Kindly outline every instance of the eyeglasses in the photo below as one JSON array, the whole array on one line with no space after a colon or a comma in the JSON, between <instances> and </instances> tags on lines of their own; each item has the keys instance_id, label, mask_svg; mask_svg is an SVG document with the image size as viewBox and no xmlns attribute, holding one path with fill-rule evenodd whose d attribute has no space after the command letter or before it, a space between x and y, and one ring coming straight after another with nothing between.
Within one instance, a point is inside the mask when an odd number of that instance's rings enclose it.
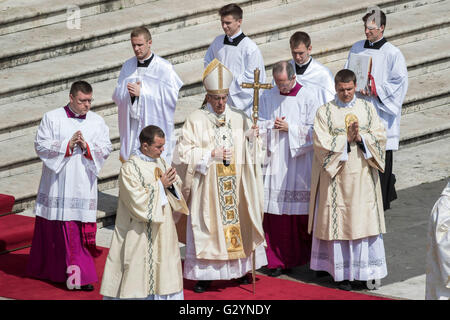
<instances>
[{"instance_id":1,"label":"eyeglasses","mask_svg":"<svg viewBox=\"0 0 450 320\"><path fill-rule=\"evenodd\" d=\"M91 103L95 100L93 98L91 99L77 99L77 103L80 104L85 104L87 101L89 104L93 104Z\"/></svg>"}]
</instances>

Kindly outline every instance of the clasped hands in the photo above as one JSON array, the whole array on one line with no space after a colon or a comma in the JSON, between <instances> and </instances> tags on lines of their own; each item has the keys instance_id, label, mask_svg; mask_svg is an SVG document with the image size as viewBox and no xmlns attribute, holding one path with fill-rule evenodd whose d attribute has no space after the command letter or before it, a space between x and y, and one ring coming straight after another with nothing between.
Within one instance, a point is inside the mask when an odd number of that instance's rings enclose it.
<instances>
[{"instance_id":1,"label":"clasped hands","mask_svg":"<svg viewBox=\"0 0 450 320\"><path fill-rule=\"evenodd\" d=\"M232 156L232 152L231 149L227 149L221 146L222 147L217 147L211 151L211 158L215 160L219 160L221 161L225 160L227 161L231 161Z\"/></svg>"},{"instance_id":2,"label":"clasped hands","mask_svg":"<svg viewBox=\"0 0 450 320\"><path fill-rule=\"evenodd\" d=\"M355 121L350 124L347 129L347 139L348 143L356 142L358 143L362 141L362 139L359 133L359 125L357 121Z\"/></svg>"},{"instance_id":3,"label":"clasped hands","mask_svg":"<svg viewBox=\"0 0 450 320\"><path fill-rule=\"evenodd\" d=\"M87 148L87 144L81 132L82 131L78 131L76 132L75 132L71 139L69 141L69 147L72 152L74 148L77 145L79 145L84 152Z\"/></svg>"},{"instance_id":4,"label":"clasped hands","mask_svg":"<svg viewBox=\"0 0 450 320\"><path fill-rule=\"evenodd\" d=\"M134 97L138 97L140 96L140 92L141 82L139 81L135 82L130 82L127 84L127 88L130 95L130 96Z\"/></svg>"},{"instance_id":5,"label":"clasped hands","mask_svg":"<svg viewBox=\"0 0 450 320\"><path fill-rule=\"evenodd\" d=\"M284 117L276 117L274 124L274 129L280 129L278 130L288 132L288 127L289 129L288 122L284 120L287 117L282 116Z\"/></svg>"},{"instance_id":6,"label":"clasped hands","mask_svg":"<svg viewBox=\"0 0 450 320\"><path fill-rule=\"evenodd\" d=\"M171 186L176 181L176 177L177 173L175 168L171 167L162 175L160 179L162 184L163 184L164 188L167 188Z\"/></svg>"}]
</instances>

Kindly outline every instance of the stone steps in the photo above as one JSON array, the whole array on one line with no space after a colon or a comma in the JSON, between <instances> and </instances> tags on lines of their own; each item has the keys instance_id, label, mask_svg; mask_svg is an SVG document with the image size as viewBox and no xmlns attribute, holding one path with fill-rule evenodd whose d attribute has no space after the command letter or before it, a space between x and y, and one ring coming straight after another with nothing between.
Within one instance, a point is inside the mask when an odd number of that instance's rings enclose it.
<instances>
[{"instance_id":1,"label":"stone steps","mask_svg":"<svg viewBox=\"0 0 450 320\"><path fill-rule=\"evenodd\" d=\"M150 29L153 35L207 22L217 21L217 10L229 2L222 0L213 2L206 0L190 0L179 2L170 0L148 1L141 0L142 4L110 12L82 17L79 29L69 29L65 19L53 24L8 34L2 37L6 41L0 56L0 68L6 68L83 51L120 42L129 42L129 33L134 27L145 25ZM280 4L281 0L261 0L256 2L247 0L236 1L248 12L263 8L276 6ZM39 41L30 42L30 40L39 38Z\"/></svg>"},{"instance_id":2,"label":"stone steps","mask_svg":"<svg viewBox=\"0 0 450 320\"><path fill-rule=\"evenodd\" d=\"M32 208L39 183L42 164L34 152L34 136L43 113L66 104L68 100L68 88L73 80L84 79L90 81L94 88L94 111L102 115L110 128L110 135L115 148L100 174L98 223L108 223L113 217L117 200L117 176L120 166L118 151L117 109L111 98L122 63L132 55L128 38L132 23L118 21L114 28L104 22L118 16L118 10L97 15L98 21L87 15L82 20L82 29L71 34L63 32L64 21L47 23L47 27L28 28L24 31L1 35L2 25L0 21L0 40L6 45L0 54L0 65L5 61L15 67L0 69L0 105L2 112L0 123L0 149L8 151L0 154L0 193L14 194L17 200L14 211ZM271 67L276 61L291 59L288 38L294 31L303 30L311 34L314 57L329 67L333 73L342 68L351 45L364 37L361 18L368 5L378 4L388 15L386 37L401 49L407 61L409 73L409 90L403 107L401 129L401 147L448 136L450 132L448 71L450 54L446 46L450 39L449 18L441 13L450 10L450 0L410 1L363 1L345 0L338 2L323 0L317 3L304 0L292 1L273 0L255 1L238 1L244 8L243 31L258 43L262 52L270 82ZM206 0L188 0L177 6L177 10L166 10L165 15L147 15L136 24L149 24L153 37L153 52L170 60L184 83L177 105L175 117L176 127L181 127L187 114L198 108L204 96L201 80L204 53L213 38L222 32L216 10L226 2L206 3ZM8 44L14 39L20 41L39 36L42 31L40 45L28 47L19 53L23 55L23 60L14 58L14 47ZM141 0L138 8L160 7L166 0L154 2ZM137 12L137 7L119 10L124 16L128 12ZM53 30L53 37L44 34L44 30ZM91 6L102 1L86 0ZM291 12L305 12L301 16ZM346 39L335 39L344 34ZM93 29L97 22L99 30ZM62 46L61 50L53 49Z\"/></svg>"},{"instance_id":3,"label":"stone steps","mask_svg":"<svg viewBox=\"0 0 450 320\"><path fill-rule=\"evenodd\" d=\"M400 148L404 148L407 145L412 145L419 140L421 144L425 140L420 138L427 134L428 136L426 142L436 139L442 139L450 136L450 109L447 104L442 106L412 113L408 113L402 116L401 129ZM0 183L0 193L9 194L13 194L16 198L16 202L13 210L18 211L33 208L39 184L41 172L41 163L38 163L34 169L27 173L1 178ZM113 194L117 195L117 177L121 164L119 160L119 151L117 150L111 153L99 175L98 188L100 193ZM102 210L102 219L114 214L114 204L103 205L109 208L109 210Z\"/></svg>"},{"instance_id":4,"label":"stone steps","mask_svg":"<svg viewBox=\"0 0 450 320\"><path fill-rule=\"evenodd\" d=\"M426 109L433 108L430 112L434 118L436 110L442 110L435 107L448 105L450 102L450 97L448 84L450 80L449 69L445 69L409 78L409 88L403 109L403 114L411 113L420 111L426 116L427 112ZM32 171L40 166L40 161L34 151L34 135L38 126L34 126L25 134L16 136L0 141L0 150L7 150L11 146L15 146L8 152L0 153L0 178ZM198 108L203 100L203 95L198 95L183 99L192 101L188 104L186 101L181 101L176 111L178 124L183 123L185 117L189 112ZM119 149L119 134L117 116L116 111L109 114L103 115L106 123L110 129L110 136L115 150ZM430 134L429 130L435 130L437 134L443 130L431 125L430 129L422 127L423 134L416 132L414 134L415 139L421 136L425 137ZM335 63L327 65L335 72L342 67L343 61L339 61L339 64ZM437 43L449 43L442 39ZM450 34L446 36L450 42ZM184 104L185 108L180 105Z\"/></svg>"},{"instance_id":5,"label":"stone steps","mask_svg":"<svg viewBox=\"0 0 450 320\"><path fill-rule=\"evenodd\" d=\"M63 3L59 0L4 0L0 2L0 35L4 35L55 24L63 22L66 23L67 19L71 17L71 13L70 8L75 8L79 10L79 16L83 19L87 17L113 11L119 10L133 6L137 6L149 2L157 0L73 0L68 3Z\"/></svg>"},{"instance_id":6,"label":"stone steps","mask_svg":"<svg viewBox=\"0 0 450 320\"><path fill-rule=\"evenodd\" d=\"M0 104L4 104L67 89L68 85L76 79L82 78L91 82L98 82L117 78L121 65L132 53L129 42L125 41L85 51L15 67L13 75L9 69L0 70L0 78L6 85L0 88ZM207 47L215 36L221 32L218 20L203 24L191 26L178 30L170 31L157 34L153 37L153 48L155 52L177 64L184 62L179 68L187 70L184 76L180 69L180 75L185 85L181 92L181 96L187 96L198 92L202 67L200 62ZM343 7L334 8L308 14L303 18L293 17L291 12L300 12L303 2L297 1L280 7L276 10L269 9L261 10L248 14L243 27L245 32L250 35L258 42L263 43L271 42L283 37L287 37L295 30L301 27L308 31L312 28L314 22L320 23L317 27L326 28L330 25L321 22L328 19L334 21L343 15ZM424 32L428 29L444 28L448 25L450 18L441 14L442 10L449 7L448 0L434 4L415 8L392 14L401 22L399 28L403 32L391 31L400 37L404 34L409 34L415 30ZM361 11L366 8L368 1L364 1L358 4L350 20L360 26ZM350 33L360 40L361 34L359 27L355 29L350 23ZM267 16L276 16L278 23L271 21L266 25L261 25L260 20L267 20ZM405 14L404 19L411 19L407 29L401 19ZM329 39L332 43L335 39L333 32L329 32ZM326 3L332 5L335 1L322 1L321 4ZM351 45L353 37L349 37L347 47ZM396 24L391 24L392 30L397 30ZM193 72L200 66L200 73ZM344 0L352 4L355 0ZM325 18L323 12L329 13ZM423 16L429 17L428 21ZM345 51L345 46L340 49ZM389 1L378 1L382 3Z\"/></svg>"},{"instance_id":7,"label":"stone steps","mask_svg":"<svg viewBox=\"0 0 450 320\"><path fill-rule=\"evenodd\" d=\"M55 105L62 105L67 103L67 91L61 91L54 93L40 96L6 104L1 107L5 110L5 116L0 122L0 141L14 136L23 134L22 129L36 126L44 112L53 109ZM400 47L406 59L411 77L415 75L448 68L450 53L446 48L450 33L447 28L446 32L422 41L403 44L396 38L392 42ZM328 30L312 32L313 44L313 56L330 68L333 73L339 70L344 64L350 46L360 38L360 33L352 30L359 30L357 23L336 28L333 33L343 33L351 35L344 43L333 43L332 36ZM204 99L198 92L203 93L200 78L203 63L201 58L192 61L175 65L175 68L187 87L195 87L196 100L189 95L179 99L176 115L176 124L184 121L184 110L191 111L190 105L195 101ZM106 115L117 112L111 98L112 92L116 84L116 79L93 83L95 100L94 109L102 115ZM270 75L270 66L278 60L291 58L287 39L263 43L260 47L267 66L266 70ZM401 23L395 20L396 16L389 17L393 28L400 27ZM386 35L388 39L397 35L393 30L390 34L388 30ZM418 50L424 54L417 55ZM192 69L198 70L192 73Z\"/></svg>"},{"instance_id":8,"label":"stone steps","mask_svg":"<svg viewBox=\"0 0 450 320\"><path fill-rule=\"evenodd\" d=\"M448 112L449 97L448 92L448 83L449 79L448 70L441 70L441 71L414 77L410 79L409 88L410 93L405 101L404 110L401 125L402 144L414 142L420 139L427 139L447 135L450 129L450 118ZM40 171L41 163L34 151L33 139L29 134L0 142L0 148L3 150L11 149L7 152L0 154L0 177L3 178L0 182L0 193L7 193L13 190L8 189L11 183L8 181L16 181L23 180L27 182L36 179L32 172ZM118 138L117 115L112 114L104 117L106 122L110 129L110 136L114 144L115 150L118 150ZM112 172L105 168L102 172L107 175L102 178L108 181L116 175L120 164L118 161L118 155L112 154L107 162L113 162L117 165L111 165ZM199 95L197 103L192 106L192 110L198 108L201 101ZM424 100L427 104L430 99L432 100L431 106L424 106ZM440 103L436 97L441 95L444 97ZM31 177L27 177L25 173L29 173ZM15 193L17 199L22 199ZM429 119L436 122L433 124ZM6 176L11 179L5 180ZM9 148L13 145L15 148Z\"/></svg>"}]
</instances>

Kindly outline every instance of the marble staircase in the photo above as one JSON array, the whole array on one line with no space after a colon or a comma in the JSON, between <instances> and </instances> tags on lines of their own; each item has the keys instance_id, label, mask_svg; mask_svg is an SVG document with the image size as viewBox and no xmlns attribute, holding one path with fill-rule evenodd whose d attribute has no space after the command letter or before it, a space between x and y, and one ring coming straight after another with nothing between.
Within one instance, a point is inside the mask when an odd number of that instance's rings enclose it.
<instances>
[{"instance_id":1,"label":"marble staircase","mask_svg":"<svg viewBox=\"0 0 450 320\"><path fill-rule=\"evenodd\" d=\"M152 33L154 52L172 62L184 85L180 92L175 119L177 129L181 126L187 114L199 107L204 95L201 79L203 68L203 57L210 42L222 32L217 11L227 1L187 0L182 2L165 0L123 0L119 1L83 0L70 1L80 10L79 29L68 28L72 13L61 1L49 0L11 1L0 1L0 83L0 107L2 111L0 122L0 180L0 193L11 194L16 197L15 211L30 210L33 206L40 178L42 164L34 151L34 136L42 116L45 112L67 103L70 84L80 78L93 84L95 101L92 110L102 115L109 127L114 149L99 177L99 198L98 225L113 223L117 199L117 176L120 166L118 158L119 138L116 107L111 98L122 63L133 55L129 41L129 32L135 26L146 25ZM401 127L401 146L424 144L450 135L449 84L450 51L447 44L450 39L450 17L445 13L450 11L450 0L395 0L369 1L343 0L338 2L329 0L310 1L302 0L236 0L244 9L243 31L259 44L270 80L272 65L277 61L290 59L289 36L299 29L308 32L312 38L313 56L329 67L334 74L343 67L351 45L364 37L362 18L367 7L377 5L387 13L386 38L401 49L407 62L409 74L409 90L403 107Z\"/></svg>"}]
</instances>

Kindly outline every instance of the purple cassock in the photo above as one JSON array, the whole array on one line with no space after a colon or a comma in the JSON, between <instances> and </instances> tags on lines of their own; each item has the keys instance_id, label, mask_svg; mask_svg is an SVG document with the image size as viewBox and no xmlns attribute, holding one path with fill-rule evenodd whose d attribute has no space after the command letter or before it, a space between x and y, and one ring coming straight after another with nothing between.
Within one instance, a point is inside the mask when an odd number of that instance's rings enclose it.
<instances>
[{"instance_id":1,"label":"purple cassock","mask_svg":"<svg viewBox=\"0 0 450 320\"><path fill-rule=\"evenodd\" d=\"M34 233L27 270L28 276L35 278L57 282L66 282L69 277L73 275L73 279L79 279L80 283L73 283L81 286L98 282L98 278L93 258L100 255L102 251L96 247L95 243L97 226L95 222L86 223L79 221L71 221L49 220L39 216L36 216ZM79 116L72 112L67 104L64 109L68 118L86 119L86 115ZM79 269L79 277L75 274Z\"/></svg>"}]
</instances>

